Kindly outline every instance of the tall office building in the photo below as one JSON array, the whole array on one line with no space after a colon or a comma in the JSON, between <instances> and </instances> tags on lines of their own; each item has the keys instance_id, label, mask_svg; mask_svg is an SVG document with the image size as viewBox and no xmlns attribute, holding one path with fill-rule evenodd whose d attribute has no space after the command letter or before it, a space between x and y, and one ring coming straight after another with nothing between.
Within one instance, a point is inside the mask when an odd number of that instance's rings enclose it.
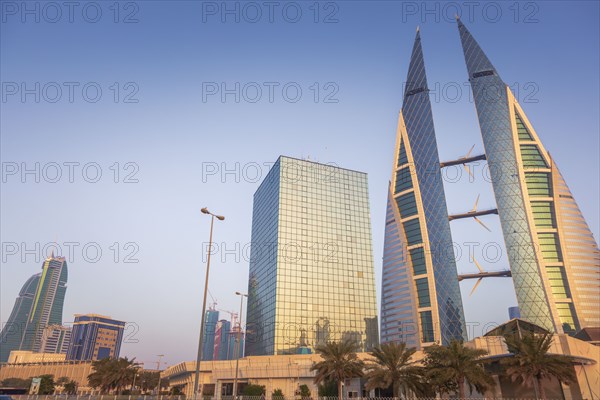
<instances>
[{"instance_id":1,"label":"tall office building","mask_svg":"<svg viewBox=\"0 0 600 400\"><path fill-rule=\"evenodd\" d=\"M64 299L68 274L66 260L62 257L57 257L53 254L44 261L41 272L28 279L22 288L7 322L0 334L0 362L6 362L11 351L15 350L34 351L40 351L44 329L50 325L61 325Z\"/></svg>"},{"instance_id":2,"label":"tall office building","mask_svg":"<svg viewBox=\"0 0 600 400\"><path fill-rule=\"evenodd\" d=\"M245 355L271 355L305 353L313 350L315 346L328 340L352 339L362 351L368 350L378 342L376 318L376 302L368 191L366 174L334 166L280 156L254 195L246 340Z\"/></svg>"},{"instance_id":3,"label":"tall office building","mask_svg":"<svg viewBox=\"0 0 600 400\"><path fill-rule=\"evenodd\" d=\"M508 308L509 319L511 320L517 318L521 318L520 313L519 307L518 306L514 306Z\"/></svg>"},{"instance_id":4,"label":"tall office building","mask_svg":"<svg viewBox=\"0 0 600 400\"><path fill-rule=\"evenodd\" d=\"M109 317L96 314L76 314L72 329L70 344L67 353L67 360L87 361L108 358L118 358L125 328L125 322L112 319Z\"/></svg>"},{"instance_id":5,"label":"tall office building","mask_svg":"<svg viewBox=\"0 0 600 400\"><path fill-rule=\"evenodd\" d=\"M69 327L58 325L51 325L46 328L43 333L40 352L45 353L62 353L66 354L69 346L71 335L71 328Z\"/></svg>"},{"instance_id":6,"label":"tall office building","mask_svg":"<svg viewBox=\"0 0 600 400\"><path fill-rule=\"evenodd\" d=\"M203 361L213 360L214 347L215 341L215 335L217 323L219 319L219 311L212 309L206 310L205 319L205 326L203 339L202 358Z\"/></svg>"},{"instance_id":7,"label":"tall office building","mask_svg":"<svg viewBox=\"0 0 600 400\"><path fill-rule=\"evenodd\" d=\"M244 355L244 338L245 336L243 330L242 333L237 325L231 329L229 333L229 337L228 341L229 345L228 351L227 358L231 360L243 357Z\"/></svg>"},{"instance_id":8,"label":"tall office building","mask_svg":"<svg viewBox=\"0 0 600 400\"><path fill-rule=\"evenodd\" d=\"M451 234L432 115L420 37L417 31L409 66L402 109L399 117L391 184L389 185L384 245L381 310L381 342L405 342L410 346L420 348L424 345L436 343L447 344L451 339L466 340L466 333L462 303L453 250Z\"/></svg>"},{"instance_id":9,"label":"tall office building","mask_svg":"<svg viewBox=\"0 0 600 400\"><path fill-rule=\"evenodd\" d=\"M600 309L597 295L600 291L600 253L596 242L555 162L541 142L537 133L511 91L465 26L458 20L458 27L472 89L498 210L520 311L522 318L555 332L573 333L583 328L600 326Z\"/></svg>"},{"instance_id":10,"label":"tall office building","mask_svg":"<svg viewBox=\"0 0 600 400\"><path fill-rule=\"evenodd\" d=\"M226 320L221 320L217 322L215 330L214 341L213 356L213 360L227 360L228 358L229 347L230 333L231 323Z\"/></svg>"}]
</instances>

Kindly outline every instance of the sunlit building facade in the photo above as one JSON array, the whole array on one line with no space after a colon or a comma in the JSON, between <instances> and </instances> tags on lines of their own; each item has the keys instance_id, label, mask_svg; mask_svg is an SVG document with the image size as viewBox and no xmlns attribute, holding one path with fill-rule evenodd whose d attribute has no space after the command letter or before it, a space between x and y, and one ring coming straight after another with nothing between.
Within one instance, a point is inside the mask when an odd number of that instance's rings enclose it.
<instances>
[{"instance_id":1,"label":"sunlit building facade","mask_svg":"<svg viewBox=\"0 0 600 400\"><path fill-rule=\"evenodd\" d=\"M95 314L77 314L73 324L70 343L67 353L67 360L85 361L98 360L106 358L118 358L119 356L125 328L125 322L112 319L111 317Z\"/></svg>"},{"instance_id":2,"label":"sunlit building facade","mask_svg":"<svg viewBox=\"0 0 600 400\"><path fill-rule=\"evenodd\" d=\"M318 163L281 156L274 165L254 195L247 326L245 355L273 355L306 353L314 351L315 346L326 341L348 339L356 342L360 350L369 350L378 343L375 287L367 177L364 173Z\"/></svg>"},{"instance_id":3,"label":"sunlit building facade","mask_svg":"<svg viewBox=\"0 0 600 400\"><path fill-rule=\"evenodd\" d=\"M541 142L537 133L511 91L465 26L458 20L458 26L482 135L509 260L521 318L555 332L572 334L583 328L600 326L600 305L597 300L600 289L600 253L596 242L555 162ZM576 135L575 131L567 135Z\"/></svg>"},{"instance_id":4,"label":"sunlit building facade","mask_svg":"<svg viewBox=\"0 0 600 400\"><path fill-rule=\"evenodd\" d=\"M402 109L399 117L392 177L389 188L384 245L381 312L381 342L405 342L410 346L420 348L434 343L447 344L451 339L466 340L466 333L463 309L454 256L450 228L429 96L420 36L417 32L410 61Z\"/></svg>"},{"instance_id":5,"label":"sunlit building facade","mask_svg":"<svg viewBox=\"0 0 600 400\"><path fill-rule=\"evenodd\" d=\"M33 276L27 280L21 290L10 315L0 335L0 362L6 362L12 350L33 351L37 352L41 351L42 342L44 331L49 325L62 325L62 319L64 299L66 292L68 275L66 262L64 257L57 257L53 254L44 261L42 268L42 272Z\"/></svg>"},{"instance_id":6,"label":"sunlit building facade","mask_svg":"<svg viewBox=\"0 0 600 400\"><path fill-rule=\"evenodd\" d=\"M69 346L71 335L71 328L69 327L58 325L51 325L45 329L43 334L40 352L45 353L62 353L66 354Z\"/></svg>"}]
</instances>

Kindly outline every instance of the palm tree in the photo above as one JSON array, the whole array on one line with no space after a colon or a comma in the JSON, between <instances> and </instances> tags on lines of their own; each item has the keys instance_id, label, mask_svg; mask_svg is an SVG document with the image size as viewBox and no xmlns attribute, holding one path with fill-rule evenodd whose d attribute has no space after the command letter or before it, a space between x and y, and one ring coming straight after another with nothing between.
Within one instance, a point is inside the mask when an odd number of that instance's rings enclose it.
<instances>
[{"instance_id":1,"label":"palm tree","mask_svg":"<svg viewBox=\"0 0 600 400\"><path fill-rule=\"evenodd\" d=\"M339 342L329 342L318 346L314 349L323 359L323 361L317 362L311 367L311 371L316 371L314 382L317 384L328 381L333 381L337 383L338 389L338 399L342 400L342 383L347 379L363 376L363 371L364 363L358 359L356 352L358 346L352 341L346 340Z\"/></svg>"},{"instance_id":2,"label":"palm tree","mask_svg":"<svg viewBox=\"0 0 600 400\"><path fill-rule=\"evenodd\" d=\"M448 389L458 391L460 398L465 398L465 384L468 384L471 393L474 386L478 392L483 393L495 384L494 380L485 370L480 359L488 353L485 350L466 347L462 341L452 340L448 346L433 345L425 349L426 356L424 362L427 369L427 374L432 384L443 391Z\"/></svg>"},{"instance_id":3,"label":"palm tree","mask_svg":"<svg viewBox=\"0 0 600 400\"><path fill-rule=\"evenodd\" d=\"M88 381L91 387L95 388L99 388L103 394L111 390L116 390L117 393L124 387L131 383L136 372L139 367L134 358L131 360L125 357L123 358L108 358L92 362L93 372L88 377Z\"/></svg>"},{"instance_id":4,"label":"palm tree","mask_svg":"<svg viewBox=\"0 0 600 400\"><path fill-rule=\"evenodd\" d=\"M389 342L375 348L370 354L374 358L373 362L367 365L367 372L366 376L367 380L366 386L368 390L379 388L385 389L393 385L393 395L395 398L399 397L401 386L418 393L422 391L421 381L423 376L423 368L417 366L411 360L416 350L415 348L407 348L405 343L399 343Z\"/></svg>"},{"instance_id":5,"label":"palm tree","mask_svg":"<svg viewBox=\"0 0 600 400\"><path fill-rule=\"evenodd\" d=\"M540 397L545 400L546 396L543 380L553 377L566 384L571 383L576 381L576 376L573 368L571 359L566 356L554 354L548 354L553 341L553 336L549 333L538 335L530 333L521 336L514 334L504 336L508 349L513 355L500 361L507 374L513 382L517 382L530 387L532 384L539 389Z\"/></svg>"}]
</instances>

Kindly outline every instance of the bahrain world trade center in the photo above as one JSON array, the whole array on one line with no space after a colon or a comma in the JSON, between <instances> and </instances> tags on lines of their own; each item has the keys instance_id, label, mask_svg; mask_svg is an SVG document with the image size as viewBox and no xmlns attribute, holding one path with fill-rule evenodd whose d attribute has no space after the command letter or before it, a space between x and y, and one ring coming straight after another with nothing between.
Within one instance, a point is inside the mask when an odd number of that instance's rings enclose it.
<instances>
[{"instance_id":1,"label":"bahrain world trade center","mask_svg":"<svg viewBox=\"0 0 600 400\"><path fill-rule=\"evenodd\" d=\"M557 166L513 94L466 27L458 20L459 32L485 150L485 155L462 159L461 163L487 159L497 208L491 211L499 216L521 318L554 332L572 334L582 329L600 326L600 311L596 296L600 290L600 250L575 200ZM465 339L464 318L452 245L448 214L442 180L438 173L443 164L439 160L419 32L417 32L409 66L402 108L399 118L392 177L389 187L384 246L381 315L381 342L400 341L419 348L435 343L445 344L454 339Z\"/></svg>"}]
</instances>

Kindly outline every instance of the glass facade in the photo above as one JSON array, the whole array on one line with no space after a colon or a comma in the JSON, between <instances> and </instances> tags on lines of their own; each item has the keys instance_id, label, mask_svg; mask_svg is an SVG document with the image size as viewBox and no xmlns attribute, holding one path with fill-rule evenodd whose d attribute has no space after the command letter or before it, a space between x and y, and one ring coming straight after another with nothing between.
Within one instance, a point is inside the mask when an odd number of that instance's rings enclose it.
<instances>
[{"instance_id":1,"label":"glass facade","mask_svg":"<svg viewBox=\"0 0 600 400\"><path fill-rule=\"evenodd\" d=\"M376 301L367 179L367 174L322 164L280 156L254 196L246 345L246 355L269 355L306 353L319 344L331 340L353 339L363 351L369 350L378 343Z\"/></svg>"},{"instance_id":2,"label":"glass facade","mask_svg":"<svg viewBox=\"0 0 600 400\"><path fill-rule=\"evenodd\" d=\"M203 338L202 357L203 361L213 360L213 356L215 340L215 333L218 321L219 321L219 311L210 309L206 311L205 318L205 326Z\"/></svg>"},{"instance_id":3,"label":"glass facade","mask_svg":"<svg viewBox=\"0 0 600 400\"><path fill-rule=\"evenodd\" d=\"M97 360L110 357L117 358L119 357L125 326L125 322L112 319L110 317L94 314L89 314L85 315L75 315L75 319L72 328L71 339L67 353L66 359L71 360L84 361Z\"/></svg>"},{"instance_id":4,"label":"glass facade","mask_svg":"<svg viewBox=\"0 0 600 400\"><path fill-rule=\"evenodd\" d=\"M458 25L489 167L519 307L522 318L552 331L574 333L583 327L600 327L600 309L597 298L600 288L600 252L591 232L560 173L514 96L464 25L459 21Z\"/></svg>"},{"instance_id":5,"label":"glass facade","mask_svg":"<svg viewBox=\"0 0 600 400\"><path fill-rule=\"evenodd\" d=\"M41 351L44 330L51 325L61 325L64 300L68 275L65 258L52 255L43 262L42 272L29 278L21 290L11 314L0 335L0 362L7 362L11 350L20 350Z\"/></svg>"},{"instance_id":6,"label":"glass facade","mask_svg":"<svg viewBox=\"0 0 600 400\"><path fill-rule=\"evenodd\" d=\"M397 137L397 150L389 193L385 235L383 265L381 328L383 342L400 341L419 348L424 344L436 342L446 344L452 339L467 340L462 303L458 281L438 153L420 38L417 32L409 67Z\"/></svg>"}]
</instances>

